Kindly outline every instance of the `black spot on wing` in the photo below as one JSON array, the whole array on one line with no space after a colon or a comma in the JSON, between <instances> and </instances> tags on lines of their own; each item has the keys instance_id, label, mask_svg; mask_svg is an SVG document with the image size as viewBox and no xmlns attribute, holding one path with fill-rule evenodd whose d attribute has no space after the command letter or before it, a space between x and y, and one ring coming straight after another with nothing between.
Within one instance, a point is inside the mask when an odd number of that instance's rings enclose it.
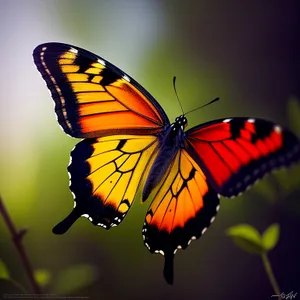
<instances>
[{"instance_id":1,"label":"black spot on wing","mask_svg":"<svg viewBox=\"0 0 300 300\"><path fill-rule=\"evenodd\" d=\"M80 55L80 50L77 56L75 60L74 59L74 64L79 66L79 70L76 72L80 73L83 73L91 67L91 65L94 61L82 55Z\"/></svg>"},{"instance_id":2,"label":"black spot on wing","mask_svg":"<svg viewBox=\"0 0 300 300\"><path fill-rule=\"evenodd\" d=\"M273 123L263 121L263 120L256 119L254 124L253 122L253 124L255 129L255 133L252 133L251 140L251 142L255 144L259 139L263 139L269 136L270 136L271 133L273 129L274 125ZM238 118L237 118L230 121L230 132L232 136L233 140L241 136L241 129L245 129L247 120Z\"/></svg>"},{"instance_id":3,"label":"black spot on wing","mask_svg":"<svg viewBox=\"0 0 300 300\"><path fill-rule=\"evenodd\" d=\"M255 144L259 139L261 140L267 138L265 137L269 137L271 133L274 129L274 124L273 124L269 122L265 122L261 120L256 120L254 124L255 128L255 134L252 134L251 142Z\"/></svg>"},{"instance_id":4,"label":"black spot on wing","mask_svg":"<svg viewBox=\"0 0 300 300\"><path fill-rule=\"evenodd\" d=\"M122 139L124 140L120 140L118 145L117 146L116 150L121 150L123 146L124 146L127 141L126 139Z\"/></svg>"},{"instance_id":5,"label":"black spot on wing","mask_svg":"<svg viewBox=\"0 0 300 300\"><path fill-rule=\"evenodd\" d=\"M100 82L101 85L105 86L109 85L122 78L120 75L113 71L109 69L105 68L101 71L100 76L102 76L103 77L101 81Z\"/></svg>"},{"instance_id":6,"label":"black spot on wing","mask_svg":"<svg viewBox=\"0 0 300 300\"><path fill-rule=\"evenodd\" d=\"M119 206L122 204L128 205L127 206L129 210L131 204L130 203L128 200L129 199L125 199L121 201Z\"/></svg>"},{"instance_id":7,"label":"black spot on wing","mask_svg":"<svg viewBox=\"0 0 300 300\"><path fill-rule=\"evenodd\" d=\"M245 126L245 121L241 119L235 119L231 120L229 124L230 124L230 132L233 139L235 139L240 136L240 132Z\"/></svg>"},{"instance_id":8,"label":"black spot on wing","mask_svg":"<svg viewBox=\"0 0 300 300\"><path fill-rule=\"evenodd\" d=\"M92 81L95 77L97 75L89 74L88 75L88 81L91 82L92 82Z\"/></svg>"},{"instance_id":9,"label":"black spot on wing","mask_svg":"<svg viewBox=\"0 0 300 300\"><path fill-rule=\"evenodd\" d=\"M193 167L190 172L188 178L187 177L186 181L189 181L195 177L196 169Z\"/></svg>"}]
</instances>

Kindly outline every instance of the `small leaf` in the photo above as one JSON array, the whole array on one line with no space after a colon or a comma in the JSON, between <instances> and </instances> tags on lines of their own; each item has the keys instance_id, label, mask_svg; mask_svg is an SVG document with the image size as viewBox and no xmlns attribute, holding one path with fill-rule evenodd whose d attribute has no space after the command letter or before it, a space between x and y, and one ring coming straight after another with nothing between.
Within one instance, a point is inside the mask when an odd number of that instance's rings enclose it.
<instances>
[{"instance_id":1,"label":"small leaf","mask_svg":"<svg viewBox=\"0 0 300 300\"><path fill-rule=\"evenodd\" d=\"M49 284L51 279L51 274L48 270L44 269L36 269L34 272L34 276L38 284L43 287Z\"/></svg>"},{"instance_id":2,"label":"small leaf","mask_svg":"<svg viewBox=\"0 0 300 300\"><path fill-rule=\"evenodd\" d=\"M231 237L237 246L238 246L245 251L249 253L253 253L260 254L265 251L262 242L261 237L259 233L255 228L250 225L246 224L241 224L231 227L226 231L227 235Z\"/></svg>"},{"instance_id":3,"label":"small leaf","mask_svg":"<svg viewBox=\"0 0 300 300\"><path fill-rule=\"evenodd\" d=\"M10 280L10 275L8 270L4 262L0 259L0 278L3 279Z\"/></svg>"},{"instance_id":4,"label":"small leaf","mask_svg":"<svg viewBox=\"0 0 300 300\"><path fill-rule=\"evenodd\" d=\"M288 102L288 116L291 128L295 133L300 134L300 100L295 97L290 97L289 101Z\"/></svg>"},{"instance_id":5,"label":"small leaf","mask_svg":"<svg viewBox=\"0 0 300 300\"><path fill-rule=\"evenodd\" d=\"M96 268L90 265L84 264L72 266L67 269L63 270L57 277L54 285L54 289L55 293L60 294L65 294L63 295L69 294L75 291L88 286L95 282L98 276Z\"/></svg>"},{"instance_id":6,"label":"small leaf","mask_svg":"<svg viewBox=\"0 0 300 300\"><path fill-rule=\"evenodd\" d=\"M262 242L264 247L266 251L270 251L271 250L275 247L278 242L279 238L279 233L280 229L278 224L272 224L272 225L268 227L265 231L262 236Z\"/></svg>"}]
</instances>

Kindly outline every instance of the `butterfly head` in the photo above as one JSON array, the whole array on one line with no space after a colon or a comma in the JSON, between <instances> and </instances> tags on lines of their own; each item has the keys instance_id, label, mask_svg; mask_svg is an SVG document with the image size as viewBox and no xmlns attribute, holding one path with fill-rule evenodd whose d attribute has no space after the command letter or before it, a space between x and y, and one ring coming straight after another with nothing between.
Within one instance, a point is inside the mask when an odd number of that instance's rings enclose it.
<instances>
[{"instance_id":1,"label":"butterfly head","mask_svg":"<svg viewBox=\"0 0 300 300\"><path fill-rule=\"evenodd\" d=\"M174 129L175 128L179 129L184 130L188 124L187 121L187 117L186 119L185 115L182 115L180 116L175 119L174 125Z\"/></svg>"}]
</instances>

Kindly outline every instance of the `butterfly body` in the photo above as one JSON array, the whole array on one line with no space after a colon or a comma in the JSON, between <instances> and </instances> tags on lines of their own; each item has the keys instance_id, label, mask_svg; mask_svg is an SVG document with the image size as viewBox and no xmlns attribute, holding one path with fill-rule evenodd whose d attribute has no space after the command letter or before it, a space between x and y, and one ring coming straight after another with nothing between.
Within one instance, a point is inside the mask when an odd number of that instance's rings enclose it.
<instances>
[{"instance_id":1,"label":"butterfly body","mask_svg":"<svg viewBox=\"0 0 300 300\"><path fill-rule=\"evenodd\" d=\"M94 225L107 229L120 224L130 210L138 190L142 189L142 200L151 199L142 230L144 243L151 253L159 253L165 256L164 275L168 283L173 283L173 259L177 250L186 248L192 240L199 238L213 222L219 209L219 196L234 197L241 193L273 169L289 165L300 160L300 142L295 134L270 121L245 117L236 117L216 120L196 126L186 131L187 120L184 114L180 116L171 124L165 112L156 100L135 80L118 68L104 59L82 48L60 43L48 43L37 46L33 53L34 61L49 89L55 104L55 112L59 123L64 131L70 136L83 139L72 150L68 170L70 178L70 189L74 198L74 207L70 214L53 229L54 234L64 234L78 218L85 217Z\"/></svg>"},{"instance_id":2,"label":"butterfly body","mask_svg":"<svg viewBox=\"0 0 300 300\"><path fill-rule=\"evenodd\" d=\"M184 128L187 123L187 119L183 116L179 116L181 117L176 118L175 122L171 124L160 134L159 141L159 152L151 168L149 173L143 190L142 199L144 201L148 198L152 191L160 182L174 160L174 158L180 149L184 147Z\"/></svg>"}]
</instances>

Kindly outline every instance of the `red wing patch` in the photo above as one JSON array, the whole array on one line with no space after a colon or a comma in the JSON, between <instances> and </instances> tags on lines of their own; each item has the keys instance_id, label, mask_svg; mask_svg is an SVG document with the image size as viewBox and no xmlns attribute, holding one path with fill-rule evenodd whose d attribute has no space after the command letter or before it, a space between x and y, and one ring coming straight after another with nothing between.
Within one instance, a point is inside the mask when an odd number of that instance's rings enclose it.
<instances>
[{"instance_id":1,"label":"red wing patch","mask_svg":"<svg viewBox=\"0 0 300 300\"><path fill-rule=\"evenodd\" d=\"M283 166L286 166L300 158L300 146L298 138L292 133L271 122L259 119L233 118L231 119L219 120L198 126L188 131L185 143L186 148L194 154L193 157L197 158L204 172L213 185L217 192L224 196L229 197L235 196L242 192L250 185L273 169Z\"/></svg>"}]
</instances>

